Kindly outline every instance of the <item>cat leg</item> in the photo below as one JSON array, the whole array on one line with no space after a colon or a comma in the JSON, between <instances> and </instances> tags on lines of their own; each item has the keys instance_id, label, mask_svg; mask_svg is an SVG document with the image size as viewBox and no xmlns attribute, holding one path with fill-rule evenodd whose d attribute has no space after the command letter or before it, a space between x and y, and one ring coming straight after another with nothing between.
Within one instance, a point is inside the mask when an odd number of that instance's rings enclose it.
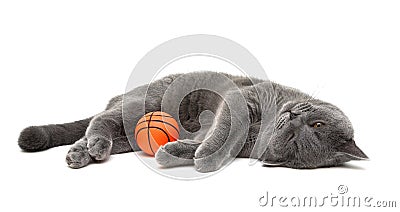
<instances>
[{"instance_id":1,"label":"cat leg","mask_svg":"<svg viewBox=\"0 0 400 212\"><path fill-rule=\"evenodd\" d=\"M160 147L158 151L156 152L155 157L156 161L162 166L167 168L172 167L188 165L194 165L194 157L196 149L199 147L200 143L193 140L185 139L183 140L179 140L174 142L170 142Z\"/></svg>"},{"instance_id":2,"label":"cat leg","mask_svg":"<svg viewBox=\"0 0 400 212\"><path fill-rule=\"evenodd\" d=\"M108 158L112 152L114 154L132 151L125 135L121 134L123 128L122 123L122 113L120 107L116 107L105 111L93 117L89 124L84 137L73 145L67 154L66 161L69 167L74 168L80 168L85 166L94 160L100 161Z\"/></svg>"},{"instance_id":3,"label":"cat leg","mask_svg":"<svg viewBox=\"0 0 400 212\"><path fill-rule=\"evenodd\" d=\"M188 139L188 138L175 141L176 142L170 142L160 147L155 156L156 161L163 167L171 167L187 165L194 165L194 158L196 150L200 146L201 142L206 136L210 129L215 118L211 112L207 111L203 111L199 117L199 121L201 125L200 129Z\"/></svg>"},{"instance_id":4,"label":"cat leg","mask_svg":"<svg viewBox=\"0 0 400 212\"><path fill-rule=\"evenodd\" d=\"M92 160L92 159L88 151L87 145L87 141L86 137L83 137L72 145L72 146L68 152L66 157L66 161L69 167L72 168L80 168L85 166L89 164Z\"/></svg>"},{"instance_id":5,"label":"cat leg","mask_svg":"<svg viewBox=\"0 0 400 212\"><path fill-rule=\"evenodd\" d=\"M221 107L218 112L214 122L215 123L211 129L209 134L196 151L195 154L194 162L196 170L200 172L207 172L216 171L234 159L240 152L246 140L248 130L250 121L248 108L243 100L243 95L239 92L234 92L226 96L224 100L226 101Z\"/></svg>"},{"instance_id":6,"label":"cat leg","mask_svg":"<svg viewBox=\"0 0 400 212\"><path fill-rule=\"evenodd\" d=\"M118 108L104 111L104 112L94 117L90 123L88 128L86 132L87 144L88 152L92 158L98 161L106 160L110 156L113 144L113 137L115 137L117 133L119 133L123 127L122 118L122 111L120 107Z\"/></svg>"},{"instance_id":7,"label":"cat leg","mask_svg":"<svg viewBox=\"0 0 400 212\"><path fill-rule=\"evenodd\" d=\"M86 132L86 136L88 140L88 149L89 153L94 159L99 161L107 159L111 154L115 154L140 150L136 143L128 141L134 141L134 130L139 119L144 115L146 111L155 111L159 110L159 98L149 95L146 100L146 107L143 106L144 100L144 94L146 90L147 86L142 86L135 89L125 96L123 105L112 108L94 117L91 122ZM122 110L124 110L124 115L123 117ZM126 129L132 129L130 130L125 130Z\"/></svg>"}]
</instances>

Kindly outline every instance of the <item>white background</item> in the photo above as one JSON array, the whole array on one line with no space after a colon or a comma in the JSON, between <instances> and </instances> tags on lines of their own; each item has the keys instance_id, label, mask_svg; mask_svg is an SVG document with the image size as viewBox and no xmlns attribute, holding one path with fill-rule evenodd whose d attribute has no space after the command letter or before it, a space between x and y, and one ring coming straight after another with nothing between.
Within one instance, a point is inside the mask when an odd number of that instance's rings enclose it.
<instances>
[{"instance_id":1,"label":"white background","mask_svg":"<svg viewBox=\"0 0 400 212\"><path fill-rule=\"evenodd\" d=\"M346 184L352 196L370 196L382 200L399 200L399 118L398 99L400 62L400 3L396 1L237 1L144 1L137 3L126 1L98 1L0 1L0 46L1 138L0 211L209 211L213 209L243 211L266 211L272 209L259 207L258 199L267 191L276 195L309 195L322 196L337 193L337 185ZM22 153L17 146L18 133L26 126L66 122L88 117L102 110L110 97L123 93L128 78L134 66L149 50L172 38L197 33L214 34L234 40L253 53L268 72L269 79L300 89L339 106L353 122L356 142L372 160L361 162L351 162L347 167L310 170L297 170L282 168L265 168L258 164L248 167L248 160L240 160L214 176L199 181L178 181L158 175L141 163L133 153L113 156L106 163L96 164L77 170L69 169L64 161L68 146L60 147L38 153ZM326 208L334 210L343 208Z\"/></svg>"}]
</instances>

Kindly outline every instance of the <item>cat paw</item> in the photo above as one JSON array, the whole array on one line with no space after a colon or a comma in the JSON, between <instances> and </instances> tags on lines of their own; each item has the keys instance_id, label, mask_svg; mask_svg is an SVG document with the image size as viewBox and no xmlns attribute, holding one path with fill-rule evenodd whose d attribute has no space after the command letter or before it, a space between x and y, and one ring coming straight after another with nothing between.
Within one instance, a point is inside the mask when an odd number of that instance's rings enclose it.
<instances>
[{"instance_id":1,"label":"cat paw","mask_svg":"<svg viewBox=\"0 0 400 212\"><path fill-rule=\"evenodd\" d=\"M95 136L95 137L88 138L88 145L87 143L88 152L92 158L98 161L105 160L110 156L112 147L112 141L107 139L104 137L99 137Z\"/></svg>"},{"instance_id":2,"label":"cat paw","mask_svg":"<svg viewBox=\"0 0 400 212\"><path fill-rule=\"evenodd\" d=\"M194 154L199 144L193 143L185 143L181 141L175 141L177 142L172 142L168 143L163 146L161 146L155 155L155 158L158 163L159 164L164 167L171 167L187 165L193 165L193 160Z\"/></svg>"},{"instance_id":3,"label":"cat paw","mask_svg":"<svg viewBox=\"0 0 400 212\"><path fill-rule=\"evenodd\" d=\"M203 144L199 146L195 152L195 153L194 157L198 159L208 157L213 155L218 152L219 149L213 147L207 143L204 142Z\"/></svg>"},{"instance_id":4,"label":"cat paw","mask_svg":"<svg viewBox=\"0 0 400 212\"><path fill-rule=\"evenodd\" d=\"M221 167L220 163L217 161L213 159L209 158L201 158L199 159L194 159L194 163L196 171L201 172L203 173L216 171L220 169Z\"/></svg>"},{"instance_id":5,"label":"cat paw","mask_svg":"<svg viewBox=\"0 0 400 212\"><path fill-rule=\"evenodd\" d=\"M68 152L66 157L66 161L69 167L71 168L75 168L75 169L84 167L84 166L88 165L91 160L91 158L87 149L85 146L72 146L70 150Z\"/></svg>"},{"instance_id":6,"label":"cat paw","mask_svg":"<svg viewBox=\"0 0 400 212\"><path fill-rule=\"evenodd\" d=\"M210 172L215 171L221 168L223 163L223 158L219 157L219 155L218 151L213 151L212 149L205 147L207 146L201 145L197 150L195 154L194 163L196 171L205 173L206 172Z\"/></svg>"},{"instance_id":7,"label":"cat paw","mask_svg":"<svg viewBox=\"0 0 400 212\"><path fill-rule=\"evenodd\" d=\"M163 166L161 167L169 168L173 167L189 165L193 165L193 159L187 159L178 157L169 153L164 147L160 147L156 153L155 155L155 159L159 165Z\"/></svg>"}]
</instances>

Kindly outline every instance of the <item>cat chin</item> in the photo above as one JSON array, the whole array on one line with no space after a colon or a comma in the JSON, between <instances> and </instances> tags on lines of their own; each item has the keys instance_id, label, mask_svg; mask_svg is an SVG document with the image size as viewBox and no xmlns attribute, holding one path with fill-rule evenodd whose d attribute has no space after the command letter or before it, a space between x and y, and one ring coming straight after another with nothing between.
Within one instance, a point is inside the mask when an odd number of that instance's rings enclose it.
<instances>
[{"instance_id":1,"label":"cat chin","mask_svg":"<svg viewBox=\"0 0 400 212\"><path fill-rule=\"evenodd\" d=\"M268 167L283 167L287 166L288 162L285 158L273 156L275 154L271 152L271 149L267 148L263 155L260 159L261 162L263 166Z\"/></svg>"},{"instance_id":2,"label":"cat chin","mask_svg":"<svg viewBox=\"0 0 400 212\"><path fill-rule=\"evenodd\" d=\"M290 161L281 162L273 161L262 161L263 166L266 167L283 167L295 169L313 169L321 167L324 167L324 165L320 166L314 165L310 165L294 163Z\"/></svg>"},{"instance_id":3,"label":"cat chin","mask_svg":"<svg viewBox=\"0 0 400 212\"><path fill-rule=\"evenodd\" d=\"M285 166L286 163L287 165L287 162L282 162L272 161L268 161L264 160L263 162L262 160L262 164L263 166L272 167L280 167Z\"/></svg>"}]
</instances>

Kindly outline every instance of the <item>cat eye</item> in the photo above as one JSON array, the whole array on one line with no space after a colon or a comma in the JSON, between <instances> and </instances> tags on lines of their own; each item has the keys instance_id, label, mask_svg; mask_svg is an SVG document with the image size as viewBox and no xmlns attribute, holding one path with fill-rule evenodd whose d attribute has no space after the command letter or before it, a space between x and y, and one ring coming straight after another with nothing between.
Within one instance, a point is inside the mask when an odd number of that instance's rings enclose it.
<instances>
[{"instance_id":1,"label":"cat eye","mask_svg":"<svg viewBox=\"0 0 400 212\"><path fill-rule=\"evenodd\" d=\"M317 122L313 124L314 129L315 128L319 128L322 127L323 123L319 122Z\"/></svg>"}]
</instances>

